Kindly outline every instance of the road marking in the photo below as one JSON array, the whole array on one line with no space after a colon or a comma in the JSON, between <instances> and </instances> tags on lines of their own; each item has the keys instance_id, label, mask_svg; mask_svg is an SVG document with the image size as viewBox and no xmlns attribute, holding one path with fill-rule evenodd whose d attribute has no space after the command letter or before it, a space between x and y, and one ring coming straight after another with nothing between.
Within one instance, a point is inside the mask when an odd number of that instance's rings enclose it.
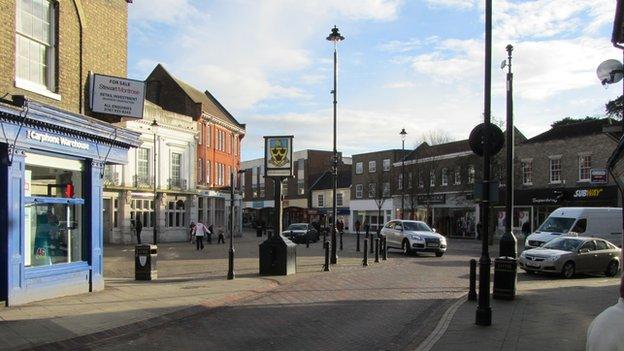
<instances>
[{"instance_id":1,"label":"road marking","mask_svg":"<svg viewBox=\"0 0 624 351\"><path fill-rule=\"evenodd\" d=\"M443 336L447 329L457 310L463 303L467 301L467 293L463 295L447 309L432 332L414 351L428 351L432 349L439 339Z\"/></svg>"}]
</instances>

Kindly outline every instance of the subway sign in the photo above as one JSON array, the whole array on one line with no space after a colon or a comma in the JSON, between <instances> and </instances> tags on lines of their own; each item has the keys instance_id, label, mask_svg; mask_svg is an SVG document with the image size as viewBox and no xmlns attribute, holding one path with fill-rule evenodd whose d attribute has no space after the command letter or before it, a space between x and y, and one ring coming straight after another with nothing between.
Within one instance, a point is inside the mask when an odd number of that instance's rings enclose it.
<instances>
[{"instance_id":1,"label":"subway sign","mask_svg":"<svg viewBox=\"0 0 624 351\"><path fill-rule=\"evenodd\" d=\"M574 199L581 199L596 198L600 196L600 194L605 190L602 188L591 188L587 189L580 189L576 190L573 194Z\"/></svg>"}]
</instances>

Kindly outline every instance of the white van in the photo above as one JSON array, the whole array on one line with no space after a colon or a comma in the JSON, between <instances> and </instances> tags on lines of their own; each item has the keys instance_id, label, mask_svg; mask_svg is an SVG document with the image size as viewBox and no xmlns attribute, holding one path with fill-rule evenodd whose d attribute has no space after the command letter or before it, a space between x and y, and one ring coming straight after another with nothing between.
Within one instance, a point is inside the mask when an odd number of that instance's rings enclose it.
<instances>
[{"instance_id":1,"label":"white van","mask_svg":"<svg viewBox=\"0 0 624 351\"><path fill-rule=\"evenodd\" d=\"M618 246L622 246L622 208L594 207L562 207L553 211L540 227L533 233L526 238L525 245L525 249L529 249L538 247L555 238L562 236L585 236L602 238L607 240Z\"/></svg>"}]
</instances>

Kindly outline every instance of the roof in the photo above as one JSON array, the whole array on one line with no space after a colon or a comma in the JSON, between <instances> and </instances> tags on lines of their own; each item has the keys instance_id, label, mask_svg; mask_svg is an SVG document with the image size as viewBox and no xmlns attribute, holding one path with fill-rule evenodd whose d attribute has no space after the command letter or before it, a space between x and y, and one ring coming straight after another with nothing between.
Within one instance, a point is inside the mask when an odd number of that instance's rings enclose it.
<instances>
[{"instance_id":1,"label":"roof","mask_svg":"<svg viewBox=\"0 0 624 351\"><path fill-rule=\"evenodd\" d=\"M610 125L612 123L609 118L595 120L581 121L562 125L554 127L547 131L525 141L526 144L533 143L544 142L554 140L558 140L574 138L604 133L603 127Z\"/></svg>"},{"instance_id":2,"label":"roof","mask_svg":"<svg viewBox=\"0 0 624 351\"><path fill-rule=\"evenodd\" d=\"M456 153L468 151L471 151L469 144L468 139L464 139L466 140L455 141L447 143L435 145L431 146L425 142L421 143L418 147L411 151L405 158L405 160L413 160L416 158L423 158L432 157Z\"/></svg>"},{"instance_id":3,"label":"roof","mask_svg":"<svg viewBox=\"0 0 624 351\"><path fill-rule=\"evenodd\" d=\"M327 171L320 175L320 177L312 177L316 182L311 186L311 190L324 190L333 188L332 181L332 176L331 172ZM342 170L338 172L337 188L346 188L350 187L351 183L351 170Z\"/></svg>"},{"instance_id":4,"label":"roof","mask_svg":"<svg viewBox=\"0 0 624 351\"><path fill-rule=\"evenodd\" d=\"M613 26L612 38L612 42L614 45L619 44L624 44L624 0L617 0L616 8Z\"/></svg>"},{"instance_id":5,"label":"roof","mask_svg":"<svg viewBox=\"0 0 624 351\"><path fill-rule=\"evenodd\" d=\"M163 70L185 93L194 103L201 104L202 113L203 111L211 115L222 119L242 128L245 128L245 125L238 122L212 94L207 90L203 93L192 86L176 77L166 70L163 65L159 63L155 69L159 68Z\"/></svg>"}]
</instances>

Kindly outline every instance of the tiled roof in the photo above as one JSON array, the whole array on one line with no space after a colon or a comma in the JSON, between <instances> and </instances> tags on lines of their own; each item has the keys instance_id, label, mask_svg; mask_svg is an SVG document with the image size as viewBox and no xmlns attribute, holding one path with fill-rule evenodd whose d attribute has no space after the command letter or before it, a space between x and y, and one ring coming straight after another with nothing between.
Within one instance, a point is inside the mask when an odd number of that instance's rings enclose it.
<instances>
[{"instance_id":1,"label":"tiled roof","mask_svg":"<svg viewBox=\"0 0 624 351\"><path fill-rule=\"evenodd\" d=\"M607 118L602 119L582 121L558 126L527 140L523 143L532 143L543 142L553 140L558 140L600 134L604 133L602 128L613 123Z\"/></svg>"}]
</instances>

